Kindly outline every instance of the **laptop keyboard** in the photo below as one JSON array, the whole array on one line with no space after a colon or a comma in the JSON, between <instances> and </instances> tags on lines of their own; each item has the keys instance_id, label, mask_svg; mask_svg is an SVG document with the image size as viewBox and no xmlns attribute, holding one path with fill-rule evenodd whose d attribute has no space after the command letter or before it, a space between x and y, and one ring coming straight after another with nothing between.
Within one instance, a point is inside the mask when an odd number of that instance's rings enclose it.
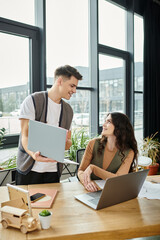
<instances>
[{"instance_id":1,"label":"laptop keyboard","mask_svg":"<svg viewBox=\"0 0 160 240\"><path fill-rule=\"evenodd\" d=\"M97 205L100 198L100 197L102 190L99 191L90 193L87 193L88 197L89 196L93 198L88 200L88 201L96 205Z\"/></svg>"},{"instance_id":2,"label":"laptop keyboard","mask_svg":"<svg viewBox=\"0 0 160 240\"><path fill-rule=\"evenodd\" d=\"M87 193L87 195L91 197L96 198L100 197L102 190L99 190L99 191Z\"/></svg>"},{"instance_id":3,"label":"laptop keyboard","mask_svg":"<svg viewBox=\"0 0 160 240\"><path fill-rule=\"evenodd\" d=\"M88 200L88 202L93 203L91 204L97 205L99 200L99 198L96 198Z\"/></svg>"}]
</instances>

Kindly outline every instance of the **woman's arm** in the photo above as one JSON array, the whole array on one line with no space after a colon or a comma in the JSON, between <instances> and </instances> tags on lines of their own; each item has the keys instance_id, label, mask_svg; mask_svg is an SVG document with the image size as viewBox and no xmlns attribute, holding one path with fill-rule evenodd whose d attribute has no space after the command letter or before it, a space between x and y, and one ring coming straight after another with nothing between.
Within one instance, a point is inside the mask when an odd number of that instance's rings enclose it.
<instances>
[{"instance_id":1,"label":"woman's arm","mask_svg":"<svg viewBox=\"0 0 160 240\"><path fill-rule=\"evenodd\" d=\"M93 150L94 142L95 144L95 139L92 139L88 144L85 151L82 161L78 170L78 176L80 181L84 186L87 190L93 192L98 190L97 187L93 181L91 181L90 176L90 163L92 159Z\"/></svg>"},{"instance_id":2,"label":"woman's arm","mask_svg":"<svg viewBox=\"0 0 160 240\"><path fill-rule=\"evenodd\" d=\"M79 180L82 182L82 185L84 181L83 177L83 173L90 164L90 163L92 159L93 147L95 142L95 138L94 140L90 140L87 146L83 157L80 165L78 171L78 176Z\"/></svg>"},{"instance_id":3,"label":"woman's arm","mask_svg":"<svg viewBox=\"0 0 160 240\"><path fill-rule=\"evenodd\" d=\"M90 167L93 173L97 176L104 180L108 178L114 177L117 176L123 175L128 173L134 157L134 153L133 150L131 150L126 158L122 163L120 167L116 173L115 174L105 170L96 166L91 164Z\"/></svg>"}]
</instances>

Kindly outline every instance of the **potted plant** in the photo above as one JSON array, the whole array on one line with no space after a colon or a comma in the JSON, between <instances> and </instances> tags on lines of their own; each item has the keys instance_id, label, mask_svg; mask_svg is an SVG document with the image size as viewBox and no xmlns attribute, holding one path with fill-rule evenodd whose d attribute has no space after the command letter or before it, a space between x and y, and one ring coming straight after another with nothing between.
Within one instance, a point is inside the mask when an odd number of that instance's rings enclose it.
<instances>
[{"instance_id":1,"label":"potted plant","mask_svg":"<svg viewBox=\"0 0 160 240\"><path fill-rule=\"evenodd\" d=\"M71 160L76 161L76 154L77 150L82 148L86 148L87 145L90 139L90 138L86 129L84 128L80 129L81 130L77 129L74 129L72 132L71 137L72 145L68 151L67 153L67 157Z\"/></svg>"},{"instance_id":2,"label":"potted plant","mask_svg":"<svg viewBox=\"0 0 160 240\"><path fill-rule=\"evenodd\" d=\"M1 164L0 169L1 170L11 169L16 168L16 155L13 155L11 156L5 161Z\"/></svg>"},{"instance_id":3,"label":"potted plant","mask_svg":"<svg viewBox=\"0 0 160 240\"><path fill-rule=\"evenodd\" d=\"M53 213L47 210L42 210L39 214L39 218L41 225L42 229L48 229L50 226L52 214Z\"/></svg>"},{"instance_id":4,"label":"potted plant","mask_svg":"<svg viewBox=\"0 0 160 240\"><path fill-rule=\"evenodd\" d=\"M72 145L69 150L68 149L65 153L65 158L76 162L76 153L78 149L86 148L87 145L90 139L90 137L88 133L87 129L83 128L77 128L72 131L71 136ZM68 164L67 168L69 169L69 172L71 176L74 176L76 172L77 166L72 164Z\"/></svg>"},{"instance_id":5,"label":"potted plant","mask_svg":"<svg viewBox=\"0 0 160 240\"><path fill-rule=\"evenodd\" d=\"M157 162L159 157L160 149L160 143L157 138L154 137L156 136L158 132L154 133L156 134L152 134L149 138L149 136L143 139L140 149L141 151L141 155L144 156L151 158L152 162L152 163L149 167L148 165L149 171L149 175L153 175L157 174L159 166L158 162Z\"/></svg>"},{"instance_id":6,"label":"potted plant","mask_svg":"<svg viewBox=\"0 0 160 240\"><path fill-rule=\"evenodd\" d=\"M0 148L2 148L1 145L2 145L4 140L4 136L6 132L6 129L5 128L1 128L0 131Z\"/></svg>"},{"instance_id":7,"label":"potted plant","mask_svg":"<svg viewBox=\"0 0 160 240\"><path fill-rule=\"evenodd\" d=\"M14 156L10 156L7 160L2 162L1 164L0 162L0 186L5 185L7 184L5 183L13 183L15 180L16 164L16 155L12 155ZM5 141L4 137L6 133L6 129L5 128L1 128L3 129L0 129L0 148L2 149L3 147L1 146L3 143L3 141Z\"/></svg>"},{"instance_id":8,"label":"potted plant","mask_svg":"<svg viewBox=\"0 0 160 240\"><path fill-rule=\"evenodd\" d=\"M76 153L78 149L86 148L87 145L90 139L88 132L86 128L75 128L75 129L71 131L71 137L72 145L69 150L66 150L65 153L65 158L76 162ZM69 173L71 177L75 176L77 169L77 165L71 164L67 164L67 167L65 164L62 175L65 175Z\"/></svg>"}]
</instances>

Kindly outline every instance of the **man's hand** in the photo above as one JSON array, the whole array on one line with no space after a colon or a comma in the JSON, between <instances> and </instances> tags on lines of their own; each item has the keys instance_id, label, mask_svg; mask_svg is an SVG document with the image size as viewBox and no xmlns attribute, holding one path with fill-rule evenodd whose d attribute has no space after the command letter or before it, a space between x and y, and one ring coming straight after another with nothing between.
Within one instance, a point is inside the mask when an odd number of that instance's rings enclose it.
<instances>
[{"instance_id":1,"label":"man's hand","mask_svg":"<svg viewBox=\"0 0 160 240\"><path fill-rule=\"evenodd\" d=\"M45 157L41 156L40 153L41 152L36 152L34 153L33 153L32 157L35 161L42 162L56 162L58 161Z\"/></svg>"},{"instance_id":2,"label":"man's hand","mask_svg":"<svg viewBox=\"0 0 160 240\"><path fill-rule=\"evenodd\" d=\"M71 137L71 130L68 130L67 133L67 137L65 146L65 150L69 150L69 148L70 148L72 144Z\"/></svg>"}]
</instances>

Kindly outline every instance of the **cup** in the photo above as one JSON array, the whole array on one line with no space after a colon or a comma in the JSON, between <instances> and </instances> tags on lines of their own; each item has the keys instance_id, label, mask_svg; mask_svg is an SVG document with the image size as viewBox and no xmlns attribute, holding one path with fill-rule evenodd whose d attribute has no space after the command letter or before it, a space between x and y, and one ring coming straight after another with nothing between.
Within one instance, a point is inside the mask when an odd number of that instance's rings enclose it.
<instances>
[{"instance_id":1,"label":"cup","mask_svg":"<svg viewBox=\"0 0 160 240\"><path fill-rule=\"evenodd\" d=\"M38 214L40 222L42 229L49 229L50 228L51 220L52 216L52 212L50 212L51 214L48 216L42 216Z\"/></svg>"}]
</instances>

